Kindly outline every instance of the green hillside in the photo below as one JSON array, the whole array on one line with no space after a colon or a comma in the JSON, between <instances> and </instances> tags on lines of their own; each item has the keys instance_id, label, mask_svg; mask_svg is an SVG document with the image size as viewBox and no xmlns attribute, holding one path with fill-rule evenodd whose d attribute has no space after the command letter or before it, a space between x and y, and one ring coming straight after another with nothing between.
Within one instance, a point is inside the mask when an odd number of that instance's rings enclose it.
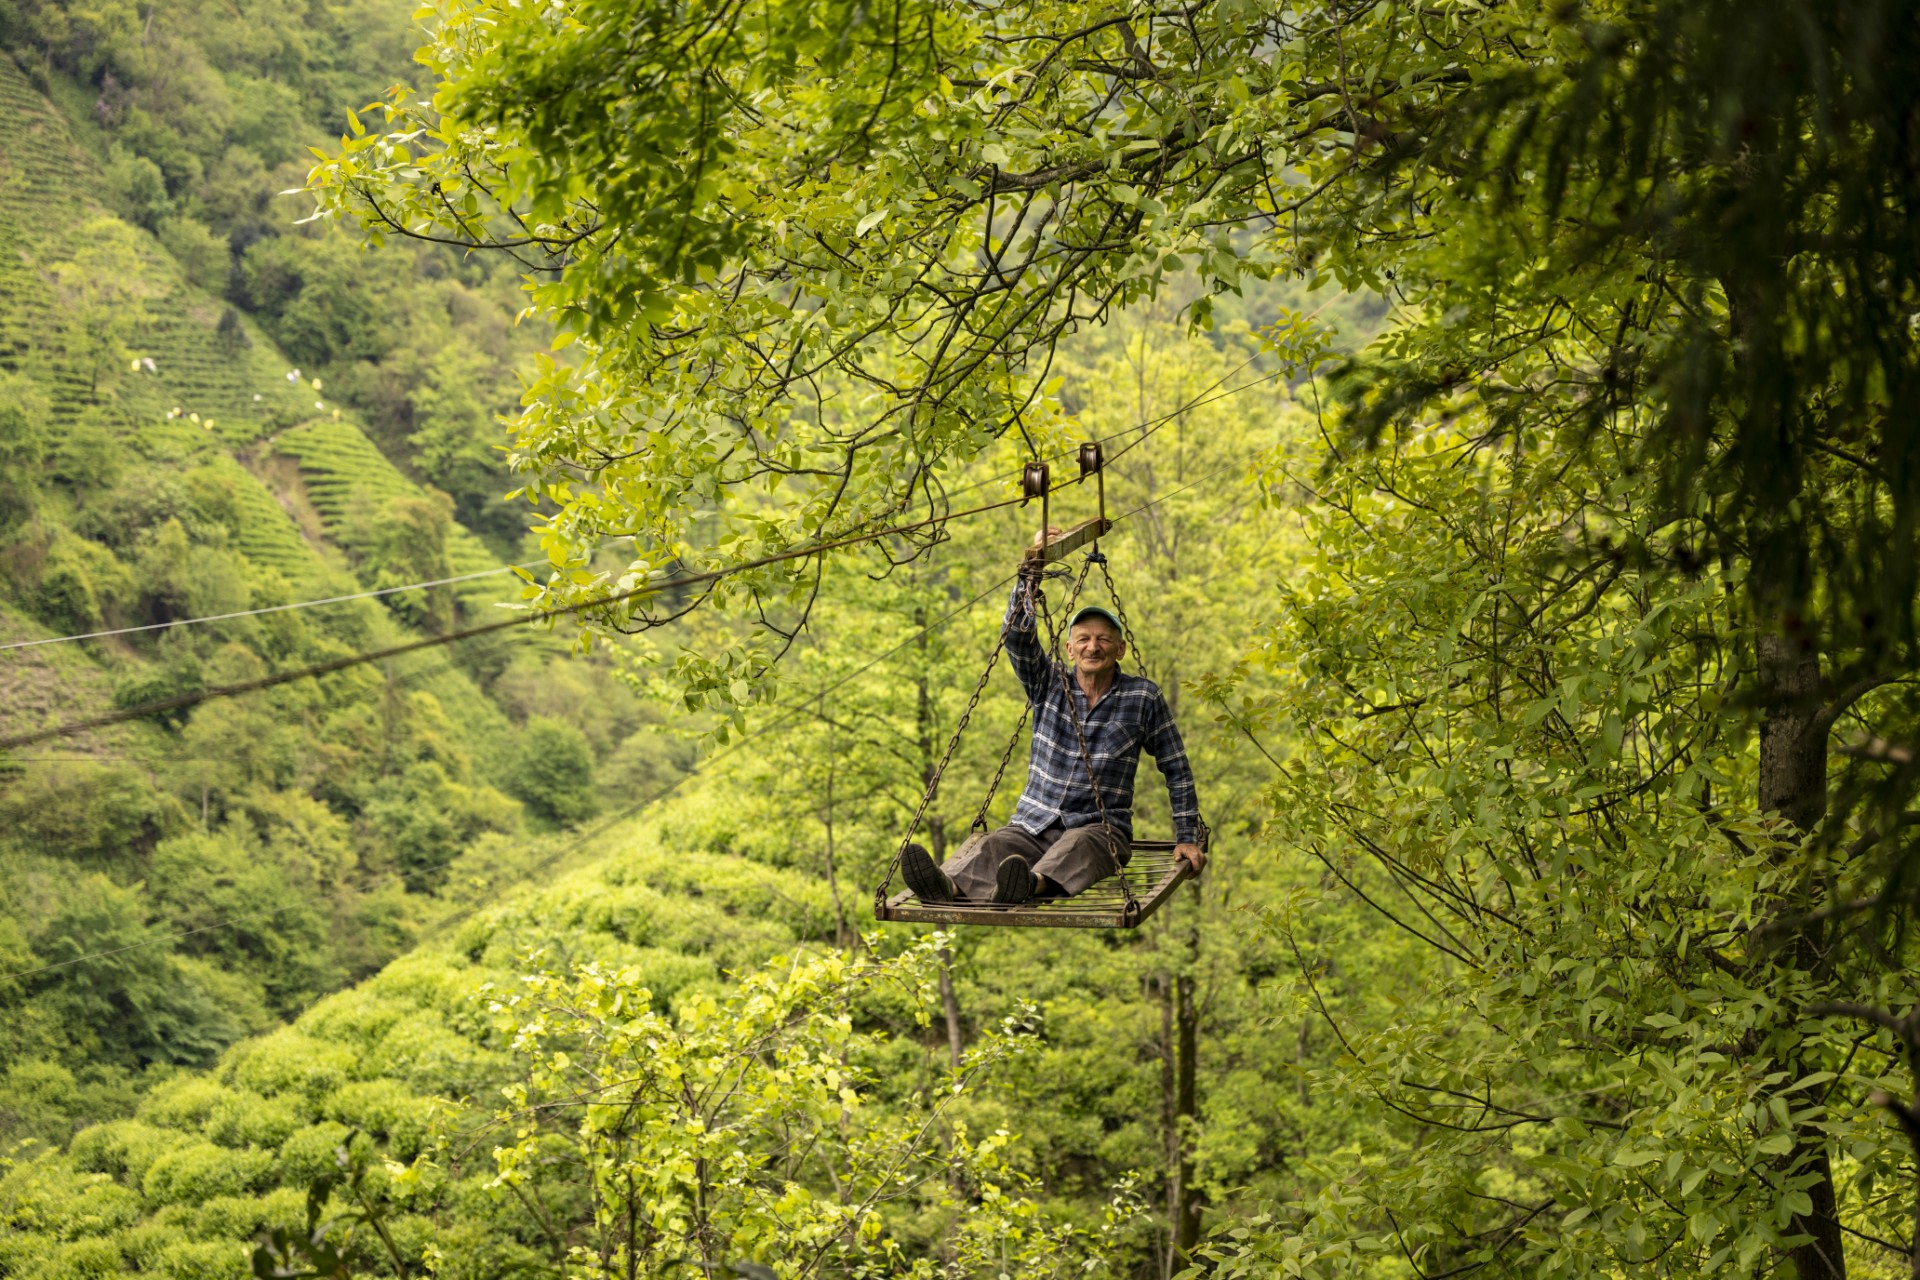
<instances>
[{"instance_id":1,"label":"green hillside","mask_svg":"<svg viewBox=\"0 0 1920 1280\"><path fill-rule=\"evenodd\" d=\"M10 55L0 61L0 260L0 367L35 378L49 394L55 422L66 424L100 416L107 405L124 431L165 419L172 410L214 422L214 432L227 443L249 441L300 411L300 393L284 379L288 364L254 325L223 300L193 287L158 243L109 214L101 164L77 144L64 117L33 85Z\"/></svg>"},{"instance_id":2,"label":"green hillside","mask_svg":"<svg viewBox=\"0 0 1920 1280\"><path fill-rule=\"evenodd\" d=\"M198 1065L388 961L437 921L550 859L546 834L673 776L679 752L656 741L658 720L605 670L575 665L546 680L560 645L513 638L420 653L255 695L58 739L0 762L0 996L0 1140L63 1140L82 1124L123 1114L169 1069ZM223 264L229 249L177 209L145 226L128 200L129 151L67 108L87 101L78 81L0 53L0 594L0 645L131 628L130 634L0 651L0 729L38 729L495 619L519 585L503 573L437 589L277 613L278 606L499 568L519 547L494 524L488 541L467 529L404 444L392 458L361 429L362 405L331 387L331 368L300 370ZM631 766L596 779L593 745L611 751L632 739ZM494 314L451 294L469 325L484 327ZM271 612L187 628L166 623L260 610ZM528 775L529 752L564 772ZM303 293L283 281L281 303L297 308Z\"/></svg>"},{"instance_id":3,"label":"green hillside","mask_svg":"<svg viewBox=\"0 0 1920 1280\"><path fill-rule=\"evenodd\" d=\"M340 420L318 419L275 434L269 445L274 454L295 460L306 497L322 518L329 538L349 546L370 509L425 496L420 486L406 477L356 426ZM500 559L476 536L456 523L448 525L443 551L447 577L499 569ZM518 598L513 579L503 576L458 583L449 590L466 621L490 621L489 609L499 602Z\"/></svg>"},{"instance_id":4,"label":"green hillside","mask_svg":"<svg viewBox=\"0 0 1920 1280\"><path fill-rule=\"evenodd\" d=\"M349 591L343 569L364 589L499 568L500 559L457 523L442 517L426 527L442 545L421 547L414 531L400 539L412 554L397 558L340 552L355 531L376 528L393 499L428 500L427 493L404 477L352 423L330 418L280 431L288 420L309 415L316 406L309 381L288 378L292 363L229 305L186 282L169 256L151 237L107 214L100 204L102 173L75 141L59 112L33 88L11 58L0 58L0 130L7 139L0 179L0 225L14 236L6 262L19 267L0 305L17 326L13 373L31 380L47 399L53 430L103 431L119 450L161 470L144 478L184 474L214 493L228 542L253 567L270 570L303 594ZM129 307L138 317L114 335L128 361L87 382L86 336L61 323L69 292L85 293L89 283L115 290L104 305ZM432 679L433 691L475 717L472 740L497 744L504 723L495 707L440 662ZM458 620L471 620L518 594L506 575L461 584ZM111 263L115 278L63 285L61 264L81 262L102 239L126 252ZM276 451L300 460L302 486L277 498L234 454L237 447L266 475ZM293 512L309 500L324 517L321 529L303 531ZM394 599L401 621L420 621L419 595ZM55 490L53 503L75 495Z\"/></svg>"},{"instance_id":5,"label":"green hillside","mask_svg":"<svg viewBox=\"0 0 1920 1280\"><path fill-rule=\"evenodd\" d=\"M369 1205L406 1265L429 1258L437 1274L468 1277L555 1273L567 1249L623 1235L630 1204L660 1233L638 1274L665 1276L697 1254L689 1225L706 1215L727 1263L782 1267L783 1241L814 1226L856 1187L879 1194L832 1255L836 1275L879 1264L930 1277L936 1264L1135 1274L1153 1266L1155 1232L1135 1179L1161 1159L1155 978L1187 944L1163 928L1125 939L1001 932L965 938L951 989L970 1045L957 1073L941 1016L938 939L889 936L863 961L834 949L834 903L817 873L741 854L739 792L721 783L603 837L595 865L478 911L354 989L320 1000L286 1028L232 1047L211 1071L178 1074L152 1087L133 1116L82 1131L64 1152L30 1145L0 1180L0 1267L31 1280L132 1271L168 1276L243 1277L254 1247L276 1230L304 1240L310 1189L345 1166L361 1179L323 1192L337 1229ZM1261 1005L1233 980L1209 997L1234 1033L1210 1035L1206 1052L1239 1067L1215 1094L1233 1137L1207 1150L1207 1186L1236 1199L1270 1143L1325 1122L1259 1065ZM578 1102L598 1098L647 1116L646 1137L610 1145ZM345 1249L351 1274L397 1274L402 1268L365 1224ZM586 1171L603 1158L634 1159L649 1181L633 1202ZM610 1070L620 1029L645 1041ZM70 1084L37 1081L50 1111ZM532 1155L523 1164L502 1154L518 1140ZM1271 965L1274 955L1256 945L1242 959Z\"/></svg>"},{"instance_id":6,"label":"green hillside","mask_svg":"<svg viewBox=\"0 0 1920 1280\"><path fill-rule=\"evenodd\" d=\"M375 1157L371 1177L385 1189L409 1162L449 1161L392 1221L412 1258L430 1246L444 1251L448 1275L500 1275L543 1266L547 1254L538 1217L511 1190L491 1186L490 1162L457 1153L527 1066L487 1003L511 991L529 967L589 957L610 970L638 966L657 1009L680 1007L700 993L724 994L726 971L762 962L831 927L820 886L802 875L755 869L720 856L670 857L630 830L609 839L625 851L605 865L483 912L353 990L321 1000L286 1029L234 1047L211 1073L176 1076L148 1092L134 1117L85 1131L65 1155L29 1156L0 1180L0 1272L40 1280L128 1268L166 1276L244 1276L253 1239L264 1226L301 1227L307 1187L333 1167L334 1149L356 1131ZM41 1080L47 1110L59 1106L61 1081ZM563 1197L564 1188L543 1178L531 1188L538 1197Z\"/></svg>"}]
</instances>

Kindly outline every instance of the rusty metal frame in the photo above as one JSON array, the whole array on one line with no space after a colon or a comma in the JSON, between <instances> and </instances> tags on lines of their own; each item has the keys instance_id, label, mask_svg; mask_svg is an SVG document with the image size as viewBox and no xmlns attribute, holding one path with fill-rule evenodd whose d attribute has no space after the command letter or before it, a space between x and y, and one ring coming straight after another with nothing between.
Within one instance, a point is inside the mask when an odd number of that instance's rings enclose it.
<instances>
[{"instance_id":1,"label":"rusty metal frame","mask_svg":"<svg viewBox=\"0 0 1920 1280\"><path fill-rule=\"evenodd\" d=\"M1136 841L1126 873L1136 884L1145 879L1149 891L1137 897L1134 911L1128 911L1116 879L1107 879L1074 898L1007 906L978 903L921 903L907 890L895 895L876 910L878 920L946 925L1129 929L1148 919L1193 873L1187 863L1173 856L1173 841Z\"/></svg>"}]
</instances>

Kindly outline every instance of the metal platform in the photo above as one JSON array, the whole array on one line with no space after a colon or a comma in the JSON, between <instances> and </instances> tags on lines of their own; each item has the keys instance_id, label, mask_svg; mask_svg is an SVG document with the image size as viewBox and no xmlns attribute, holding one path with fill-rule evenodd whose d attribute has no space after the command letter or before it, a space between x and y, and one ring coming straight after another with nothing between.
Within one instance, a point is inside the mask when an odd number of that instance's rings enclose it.
<instances>
[{"instance_id":1,"label":"metal platform","mask_svg":"<svg viewBox=\"0 0 1920 1280\"><path fill-rule=\"evenodd\" d=\"M1193 872L1186 862L1174 856L1175 841L1137 841L1125 873L1136 897L1131 912L1118 879L1110 876L1075 897L1005 906L980 903L922 903L909 892L900 892L875 910L880 920L948 925L1131 929L1151 916Z\"/></svg>"}]
</instances>

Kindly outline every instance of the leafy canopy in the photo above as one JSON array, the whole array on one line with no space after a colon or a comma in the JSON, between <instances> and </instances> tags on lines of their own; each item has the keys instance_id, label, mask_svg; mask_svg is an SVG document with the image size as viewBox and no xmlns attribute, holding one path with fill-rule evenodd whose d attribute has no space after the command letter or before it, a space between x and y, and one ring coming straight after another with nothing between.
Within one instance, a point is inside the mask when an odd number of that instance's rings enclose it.
<instances>
[{"instance_id":1,"label":"leafy canopy","mask_svg":"<svg viewBox=\"0 0 1920 1280\"><path fill-rule=\"evenodd\" d=\"M564 567L611 534L636 540L630 571L555 575L544 603L580 600L677 559L737 559L745 538L782 546L948 502L941 477L995 439L1056 429L1046 372L1060 338L1193 272L1205 286L1191 319L1249 278L1297 272L1395 293L1404 339L1352 369L1346 388L1362 433L1484 401L1497 431L1595 426L1623 414L1648 414L1640 459L1667 477L1676 507L1711 504L1717 551L1767 556L1799 616L1822 590L1856 606L1822 618L1839 649L1907 638L1914 576L1906 548L1920 498L1899 431L1914 394L1914 172L1902 151L1915 80L1898 72L1915 36L1895 5L1613 3L1577 6L1287 8L1232 2L1163 9L1036 0L1003 6L653 4L619 0L546 7L454 0L419 57L437 79L429 98L397 89L310 177L325 215L357 219L370 237L416 235L517 254L529 269L533 303L580 351L544 364L530 386L514 458L531 498L555 504L550 553ZM1844 485L1810 485L1811 469L1849 459ZM644 625L631 602L601 615L614 626ZM792 585L791 569L752 580L750 592Z\"/></svg>"}]
</instances>

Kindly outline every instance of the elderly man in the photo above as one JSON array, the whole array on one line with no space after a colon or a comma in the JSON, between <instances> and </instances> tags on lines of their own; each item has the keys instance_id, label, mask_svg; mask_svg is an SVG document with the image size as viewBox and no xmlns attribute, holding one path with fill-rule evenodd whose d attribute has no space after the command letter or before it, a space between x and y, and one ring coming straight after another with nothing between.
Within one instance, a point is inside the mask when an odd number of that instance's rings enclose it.
<instances>
[{"instance_id":1,"label":"elderly man","mask_svg":"<svg viewBox=\"0 0 1920 1280\"><path fill-rule=\"evenodd\" d=\"M987 902L1006 905L1077 894L1123 867L1131 858L1131 806L1138 756L1143 747L1154 756L1168 786L1178 856L1199 873L1207 859L1199 844L1200 813L1191 769L1167 702L1153 681L1117 669L1127 649L1119 620L1102 606L1081 607L1069 620L1066 665L1052 662L1037 633L1034 597L1038 578L1025 572L1013 591L1003 627L1007 652L1032 707L1033 729L1028 780L1009 824L979 840L939 867L921 845L908 845L900 864L906 884L922 902ZM1089 782L1088 760L1099 790Z\"/></svg>"}]
</instances>

